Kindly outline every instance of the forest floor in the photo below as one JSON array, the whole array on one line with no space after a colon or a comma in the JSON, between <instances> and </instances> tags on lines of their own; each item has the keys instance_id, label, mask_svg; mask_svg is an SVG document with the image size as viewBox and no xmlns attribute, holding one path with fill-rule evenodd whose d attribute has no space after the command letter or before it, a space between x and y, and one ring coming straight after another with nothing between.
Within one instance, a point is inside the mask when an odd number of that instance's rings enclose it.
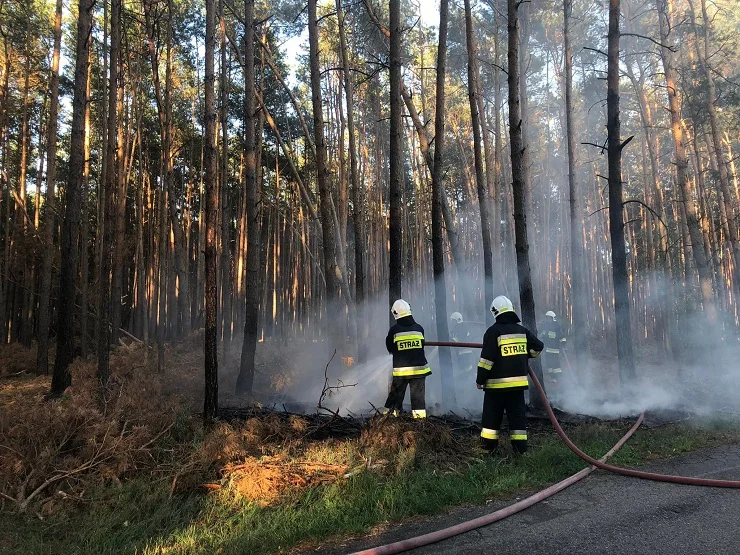
<instances>
[{"instance_id":1,"label":"forest floor","mask_svg":"<svg viewBox=\"0 0 740 555\"><path fill-rule=\"evenodd\" d=\"M262 408L226 411L214 428L204 432L198 412L202 389L202 361L196 338L167 347L167 370L158 375L155 360L139 345L122 346L111 355L113 382L103 398L98 391L93 359L77 359L71 368L73 384L60 400L46 401L50 377L34 375L35 350L14 345L0 349L0 553L272 553L319 549L328 542L335 546L352 537L374 533L393 522L437 514L453 506L481 503L544 487L585 467L559 440L548 423L532 420L529 454L515 457L506 444L499 457L491 458L478 449L477 428L465 421L436 418L420 421L375 417L368 420L278 412ZM640 430L614 458L615 464L634 465L724 443L740 442L740 422L693 417L688 420ZM568 434L588 453L600 457L629 428L630 422L585 419L567 425ZM294 379L289 361L295 359L289 347L273 352L263 346L258 353L257 387L264 396L277 395ZM235 378L236 361L226 356L223 377L226 390Z\"/></svg>"}]
</instances>

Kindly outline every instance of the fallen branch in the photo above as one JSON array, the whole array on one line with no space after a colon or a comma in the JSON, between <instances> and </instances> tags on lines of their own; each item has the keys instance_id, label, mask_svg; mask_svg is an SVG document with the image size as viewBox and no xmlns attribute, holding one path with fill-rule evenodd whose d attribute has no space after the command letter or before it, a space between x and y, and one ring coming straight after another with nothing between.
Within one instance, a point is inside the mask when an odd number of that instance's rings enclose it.
<instances>
[{"instance_id":1,"label":"fallen branch","mask_svg":"<svg viewBox=\"0 0 740 555\"><path fill-rule=\"evenodd\" d=\"M336 412L323 406L323 402L327 394L330 398L334 391L348 387L354 387L358 384L344 384L342 380L337 380L337 386L329 386L328 368L335 356L337 351L335 349L329 361L325 367L324 375L325 379L324 385L317 405L317 409L325 410L339 417L337 408Z\"/></svg>"}]
</instances>

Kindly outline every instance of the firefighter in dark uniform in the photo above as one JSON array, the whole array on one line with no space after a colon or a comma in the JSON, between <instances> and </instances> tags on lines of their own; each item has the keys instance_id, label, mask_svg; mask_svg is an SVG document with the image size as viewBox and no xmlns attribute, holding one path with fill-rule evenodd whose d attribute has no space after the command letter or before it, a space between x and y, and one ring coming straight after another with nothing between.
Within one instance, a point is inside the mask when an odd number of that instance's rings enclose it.
<instances>
[{"instance_id":1,"label":"firefighter in dark uniform","mask_svg":"<svg viewBox=\"0 0 740 555\"><path fill-rule=\"evenodd\" d=\"M464 343L477 342L472 339L470 326L464 321L460 312L453 312L450 317L451 324L450 329L450 334L452 341L459 343ZM468 347L455 348L456 365L459 372L466 373L475 364L473 349Z\"/></svg>"},{"instance_id":2,"label":"firefighter in dark uniform","mask_svg":"<svg viewBox=\"0 0 740 555\"><path fill-rule=\"evenodd\" d=\"M545 381L545 389L551 401L558 402L562 393L561 388L563 387L562 380L561 349L565 347L566 338L563 336L560 324L556 318L556 314L552 311L548 311L540 335L545 345L545 349L542 359L543 370Z\"/></svg>"},{"instance_id":3,"label":"firefighter in dark uniform","mask_svg":"<svg viewBox=\"0 0 740 555\"><path fill-rule=\"evenodd\" d=\"M528 386L528 359L539 355L545 345L526 328L520 324L520 320L514 311L512 303L505 295L494 298L490 308L497 322L486 330L483 340L483 346L478 366L476 382L477 387L485 391L482 419L482 448L493 452L497 447L504 413L506 413L509 426L509 435L513 449L522 455L527 449L527 434L526 407L524 393Z\"/></svg>"},{"instance_id":4,"label":"firefighter in dark uniform","mask_svg":"<svg viewBox=\"0 0 740 555\"><path fill-rule=\"evenodd\" d=\"M391 310L396 322L390 329L386 338L386 348L393 357L393 375L388 397L385 404L384 414L390 412L395 416L400 413L407 385L410 389L412 414L413 418L426 418L425 401L425 377L431 374L424 351L425 340L423 327L414 321L410 306L406 301L400 299L394 302Z\"/></svg>"}]
</instances>

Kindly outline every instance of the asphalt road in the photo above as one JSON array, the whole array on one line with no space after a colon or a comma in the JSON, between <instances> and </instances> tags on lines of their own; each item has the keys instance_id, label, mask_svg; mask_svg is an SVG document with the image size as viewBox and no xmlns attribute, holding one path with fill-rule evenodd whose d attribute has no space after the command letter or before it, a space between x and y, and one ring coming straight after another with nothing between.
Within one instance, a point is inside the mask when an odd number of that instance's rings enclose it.
<instances>
[{"instance_id":1,"label":"asphalt road","mask_svg":"<svg viewBox=\"0 0 740 555\"><path fill-rule=\"evenodd\" d=\"M604 554L615 555L660 554L681 555L740 554L740 490L677 485L627 478L597 471L581 482L518 514L483 528L408 552L412 554L504 554L549 555ZM650 471L691 476L740 480L740 445L732 445L699 452L643 467ZM458 510L445 516L394 527L379 535L318 551L322 553L347 553L419 535L489 513L515 500Z\"/></svg>"}]
</instances>

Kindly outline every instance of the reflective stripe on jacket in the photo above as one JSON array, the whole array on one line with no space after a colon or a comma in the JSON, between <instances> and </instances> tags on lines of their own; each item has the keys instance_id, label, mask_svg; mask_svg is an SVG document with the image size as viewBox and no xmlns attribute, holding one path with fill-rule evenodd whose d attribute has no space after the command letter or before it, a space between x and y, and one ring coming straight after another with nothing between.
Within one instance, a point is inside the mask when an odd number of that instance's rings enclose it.
<instances>
[{"instance_id":1,"label":"reflective stripe on jacket","mask_svg":"<svg viewBox=\"0 0 740 555\"><path fill-rule=\"evenodd\" d=\"M527 389L528 359L538 356L545 345L527 329L519 323L519 319L514 312L507 312L499 315L496 321L486 332L483 339L483 347L478 365L476 383L485 389L508 390Z\"/></svg>"},{"instance_id":2,"label":"reflective stripe on jacket","mask_svg":"<svg viewBox=\"0 0 740 555\"><path fill-rule=\"evenodd\" d=\"M399 318L390 329L386 338L386 346L389 353L393 355L393 376L397 377L410 378L422 377L431 374L424 351L424 330L422 326L415 322L412 316Z\"/></svg>"}]
</instances>

